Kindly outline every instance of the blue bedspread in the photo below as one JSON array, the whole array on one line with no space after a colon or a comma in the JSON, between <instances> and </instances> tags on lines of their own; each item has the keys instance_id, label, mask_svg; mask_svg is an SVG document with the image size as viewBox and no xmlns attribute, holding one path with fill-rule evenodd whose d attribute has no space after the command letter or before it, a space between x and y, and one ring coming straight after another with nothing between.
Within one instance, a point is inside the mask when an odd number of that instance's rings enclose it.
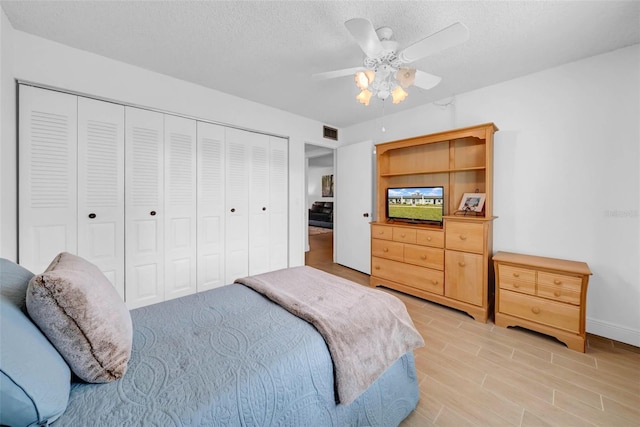
<instances>
[{"instance_id":1,"label":"blue bedspread","mask_svg":"<svg viewBox=\"0 0 640 427\"><path fill-rule=\"evenodd\" d=\"M127 373L118 381L106 384L72 383L68 409L53 426L311 426L397 426L415 407L418 400L418 389L412 352L405 354L353 403L347 406L335 404L335 397L332 362L323 338L310 324L294 316L259 294L241 285L235 284L135 310L131 312L134 329L133 349Z\"/></svg>"}]
</instances>

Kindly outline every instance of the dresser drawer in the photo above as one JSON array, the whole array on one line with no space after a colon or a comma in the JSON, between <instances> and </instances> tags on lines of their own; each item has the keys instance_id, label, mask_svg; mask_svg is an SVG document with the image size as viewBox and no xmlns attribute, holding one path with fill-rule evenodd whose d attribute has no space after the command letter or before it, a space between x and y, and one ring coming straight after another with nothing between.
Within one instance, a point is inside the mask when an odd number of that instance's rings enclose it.
<instances>
[{"instance_id":1,"label":"dresser drawer","mask_svg":"<svg viewBox=\"0 0 640 427\"><path fill-rule=\"evenodd\" d=\"M406 243L416 243L416 230L414 229L403 228L397 227L393 227L393 240L396 241Z\"/></svg>"},{"instance_id":2,"label":"dresser drawer","mask_svg":"<svg viewBox=\"0 0 640 427\"><path fill-rule=\"evenodd\" d=\"M498 272L499 279L498 282L500 288L528 294L535 295L536 291L536 271L523 268L501 265L500 264Z\"/></svg>"},{"instance_id":3,"label":"dresser drawer","mask_svg":"<svg viewBox=\"0 0 640 427\"><path fill-rule=\"evenodd\" d=\"M556 328L576 333L580 333L580 311L579 307L519 293L503 290L499 290L499 312L504 313Z\"/></svg>"},{"instance_id":4,"label":"dresser drawer","mask_svg":"<svg viewBox=\"0 0 640 427\"><path fill-rule=\"evenodd\" d=\"M377 239L392 240L392 227L377 225L372 225L371 236L373 238Z\"/></svg>"},{"instance_id":5,"label":"dresser drawer","mask_svg":"<svg viewBox=\"0 0 640 427\"><path fill-rule=\"evenodd\" d=\"M440 295L443 295L444 289L444 277L441 271L420 267L382 258L372 257L372 276L378 277L389 280L401 283L405 285Z\"/></svg>"},{"instance_id":6,"label":"dresser drawer","mask_svg":"<svg viewBox=\"0 0 640 427\"><path fill-rule=\"evenodd\" d=\"M433 248L408 244L404 244L404 261L408 263L418 265L424 267L442 270L444 269L444 249Z\"/></svg>"},{"instance_id":7,"label":"dresser drawer","mask_svg":"<svg viewBox=\"0 0 640 427\"><path fill-rule=\"evenodd\" d=\"M444 232L440 231L430 230L416 230L416 244L421 245L442 248L444 247Z\"/></svg>"},{"instance_id":8,"label":"dresser drawer","mask_svg":"<svg viewBox=\"0 0 640 427\"><path fill-rule=\"evenodd\" d=\"M456 250L470 252L483 253L484 245L484 227L483 223L479 223L452 221L447 221L446 226L445 238L446 242L446 248Z\"/></svg>"},{"instance_id":9,"label":"dresser drawer","mask_svg":"<svg viewBox=\"0 0 640 427\"><path fill-rule=\"evenodd\" d=\"M552 288L556 288L569 291L580 293L582 282L581 278L576 277L557 273L553 273L540 271L538 274L537 284L547 286Z\"/></svg>"},{"instance_id":10,"label":"dresser drawer","mask_svg":"<svg viewBox=\"0 0 640 427\"><path fill-rule=\"evenodd\" d=\"M551 299L576 305L579 305L581 300L581 296L580 292L573 289L567 287L543 285L539 284L538 286L537 293L538 296Z\"/></svg>"},{"instance_id":11,"label":"dresser drawer","mask_svg":"<svg viewBox=\"0 0 640 427\"><path fill-rule=\"evenodd\" d=\"M390 241L388 240L372 239L371 244L372 256L390 259L399 261L403 261L403 250L404 246L402 243Z\"/></svg>"}]
</instances>

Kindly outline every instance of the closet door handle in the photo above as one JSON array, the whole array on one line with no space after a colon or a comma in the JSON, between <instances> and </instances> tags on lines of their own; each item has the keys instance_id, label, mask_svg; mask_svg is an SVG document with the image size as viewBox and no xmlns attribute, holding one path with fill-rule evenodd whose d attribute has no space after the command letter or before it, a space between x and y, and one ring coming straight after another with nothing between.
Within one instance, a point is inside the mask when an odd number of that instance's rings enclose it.
<instances>
[{"instance_id":1,"label":"closet door handle","mask_svg":"<svg viewBox=\"0 0 640 427\"><path fill-rule=\"evenodd\" d=\"M266 207L262 207L262 211L266 211Z\"/></svg>"},{"instance_id":2,"label":"closet door handle","mask_svg":"<svg viewBox=\"0 0 640 427\"><path fill-rule=\"evenodd\" d=\"M155 216L156 215L156 211L151 211L150 214L151 216Z\"/></svg>"},{"instance_id":3,"label":"closet door handle","mask_svg":"<svg viewBox=\"0 0 640 427\"><path fill-rule=\"evenodd\" d=\"M364 212L363 217L369 217L369 213L365 213Z\"/></svg>"},{"instance_id":4,"label":"closet door handle","mask_svg":"<svg viewBox=\"0 0 640 427\"><path fill-rule=\"evenodd\" d=\"M231 213L232 211L232 213L236 211L236 209L235 208L231 208L230 211Z\"/></svg>"},{"instance_id":5,"label":"closet door handle","mask_svg":"<svg viewBox=\"0 0 640 427\"><path fill-rule=\"evenodd\" d=\"M92 219L96 218L96 214L95 213L91 213L87 216L91 219Z\"/></svg>"}]
</instances>

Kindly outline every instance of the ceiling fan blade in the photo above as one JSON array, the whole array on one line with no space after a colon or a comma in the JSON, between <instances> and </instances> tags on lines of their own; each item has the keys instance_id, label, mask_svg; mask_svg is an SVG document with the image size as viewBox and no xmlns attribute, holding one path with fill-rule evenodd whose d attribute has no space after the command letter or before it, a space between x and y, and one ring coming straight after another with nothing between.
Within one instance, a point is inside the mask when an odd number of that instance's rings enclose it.
<instances>
[{"instance_id":1,"label":"ceiling fan blade","mask_svg":"<svg viewBox=\"0 0 640 427\"><path fill-rule=\"evenodd\" d=\"M350 75L354 75L359 71L363 71L366 69L363 67L355 67L319 73L311 75L313 80L323 80L335 78Z\"/></svg>"},{"instance_id":2,"label":"ceiling fan blade","mask_svg":"<svg viewBox=\"0 0 640 427\"><path fill-rule=\"evenodd\" d=\"M439 52L445 49L455 46L464 42L469 38L469 30L464 24L457 22L409 46L399 53L398 58L404 63L409 63Z\"/></svg>"},{"instance_id":3,"label":"ceiling fan blade","mask_svg":"<svg viewBox=\"0 0 640 427\"><path fill-rule=\"evenodd\" d=\"M439 84L442 79L441 77L430 74L416 69L414 85L423 89L430 89L434 87Z\"/></svg>"},{"instance_id":4,"label":"ceiling fan blade","mask_svg":"<svg viewBox=\"0 0 640 427\"><path fill-rule=\"evenodd\" d=\"M355 18L345 22L346 27L367 57L376 58L384 53L384 49L377 35L372 23L368 19L362 18Z\"/></svg>"}]
</instances>

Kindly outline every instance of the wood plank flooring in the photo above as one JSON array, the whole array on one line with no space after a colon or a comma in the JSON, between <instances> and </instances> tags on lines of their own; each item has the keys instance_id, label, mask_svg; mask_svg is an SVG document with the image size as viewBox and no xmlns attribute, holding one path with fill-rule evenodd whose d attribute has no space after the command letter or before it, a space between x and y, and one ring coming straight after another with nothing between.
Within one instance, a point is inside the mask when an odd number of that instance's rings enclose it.
<instances>
[{"instance_id":1,"label":"wood plank flooring","mask_svg":"<svg viewBox=\"0 0 640 427\"><path fill-rule=\"evenodd\" d=\"M587 352L583 354L567 349L565 345L550 337L520 328L500 328L491 323L481 324L464 313L388 289L379 288L397 296L405 303L415 325L427 344L414 352L419 380L420 402L401 427L430 426L640 426L640 348L588 334ZM311 251L307 252L306 264L365 285L369 284L369 276L332 262L332 233L309 237Z\"/></svg>"}]
</instances>

